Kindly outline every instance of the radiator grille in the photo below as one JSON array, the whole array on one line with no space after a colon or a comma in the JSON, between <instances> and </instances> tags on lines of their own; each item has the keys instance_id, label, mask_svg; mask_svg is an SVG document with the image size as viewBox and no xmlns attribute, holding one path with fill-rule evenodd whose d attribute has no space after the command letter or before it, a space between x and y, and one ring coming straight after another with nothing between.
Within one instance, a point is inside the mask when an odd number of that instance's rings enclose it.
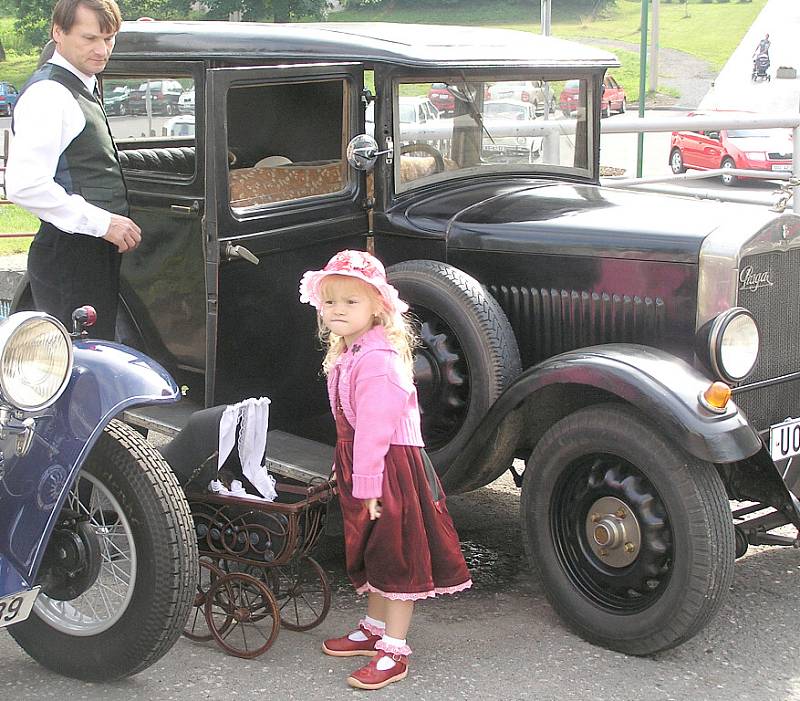
<instances>
[{"instance_id":1,"label":"radiator grille","mask_svg":"<svg viewBox=\"0 0 800 701\"><path fill-rule=\"evenodd\" d=\"M662 299L618 294L556 289L545 289L491 285L487 288L503 308L515 332L518 341L523 367L527 367L559 353L587 346L612 342L631 342L657 346L661 345L665 324L665 307Z\"/></svg>"},{"instance_id":2,"label":"radiator grille","mask_svg":"<svg viewBox=\"0 0 800 701\"><path fill-rule=\"evenodd\" d=\"M768 271L771 285L763 285L757 289L740 289L738 304L752 312L758 324L761 335L761 345L759 359L752 375L748 377L745 386L736 390L736 401L756 427L761 430L787 418L800 416L800 380L748 390L746 385L800 371L800 264L800 249L762 253L742 259L740 270L750 268L754 276Z\"/></svg>"}]
</instances>

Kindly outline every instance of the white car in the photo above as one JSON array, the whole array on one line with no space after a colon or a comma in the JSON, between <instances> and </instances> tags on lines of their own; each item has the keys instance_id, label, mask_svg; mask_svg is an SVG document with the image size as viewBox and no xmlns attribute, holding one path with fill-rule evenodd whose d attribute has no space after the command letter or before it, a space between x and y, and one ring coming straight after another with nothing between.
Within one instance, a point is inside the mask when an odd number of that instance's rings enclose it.
<instances>
[{"instance_id":1,"label":"white car","mask_svg":"<svg viewBox=\"0 0 800 701\"><path fill-rule=\"evenodd\" d=\"M543 137L539 135L495 136L491 133L499 127L520 127L524 135L526 123L532 126L537 117L533 103L515 100L491 100L484 103L483 112L483 121L485 132L483 136L482 151L483 158L489 160L511 160L525 159L531 164L541 156Z\"/></svg>"},{"instance_id":2,"label":"white car","mask_svg":"<svg viewBox=\"0 0 800 701\"><path fill-rule=\"evenodd\" d=\"M162 128L162 135L170 137L191 137L195 136L195 119L194 115L178 115L167 120Z\"/></svg>"},{"instance_id":3,"label":"white car","mask_svg":"<svg viewBox=\"0 0 800 701\"><path fill-rule=\"evenodd\" d=\"M193 86L192 88L183 92L178 99L178 108L180 113L185 114L194 114L195 110L195 90Z\"/></svg>"},{"instance_id":4,"label":"white car","mask_svg":"<svg viewBox=\"0 0 800 701\"><path fill-rule=\"evenodd\" d=\"M533 107L536 114L540 115L544 114L545 104L548 104L551 114L555 109L555 101L552 91L546 89L545 81L535 80L533 81L506 81L494 83L487 88L486 99L494 101L499 100L513 100L530 103Z\"/></svg>"}]
</instances>

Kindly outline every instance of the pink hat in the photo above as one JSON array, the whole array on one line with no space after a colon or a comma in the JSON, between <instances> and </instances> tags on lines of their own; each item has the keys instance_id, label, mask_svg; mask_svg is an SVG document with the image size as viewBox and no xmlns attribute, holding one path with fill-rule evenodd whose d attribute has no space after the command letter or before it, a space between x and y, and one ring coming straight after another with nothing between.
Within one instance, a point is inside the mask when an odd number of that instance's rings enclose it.
<instances>
[{"instance_id":1,"label":"pink hat","mask_svg":"<svg viewBox=\"0 0 800 701\"><path fill-rule=\"evenodd\" d=\"M405 302L401 300L397 291L387 280L384 266L378 259L366 252L351 250L345 250L334 255L322 270L307 271L302 277L300 285L300 302L309 303L317 309L321 310L322 304L320 293L321 282L324 278L331 275L341 275L359 279L373 286L380 294L390 314L401 314L407 311L409 307Z\"/></svg>"}]
</instances>

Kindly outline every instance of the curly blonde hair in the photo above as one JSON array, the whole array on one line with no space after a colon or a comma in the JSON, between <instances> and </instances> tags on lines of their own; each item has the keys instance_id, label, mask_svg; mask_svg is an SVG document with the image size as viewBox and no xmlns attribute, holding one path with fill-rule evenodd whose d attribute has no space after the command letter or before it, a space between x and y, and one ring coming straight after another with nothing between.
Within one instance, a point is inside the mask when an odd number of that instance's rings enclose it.
<instances>
[{"instance_id":1,"label":"curly blonde hair","mask_svg":"<svg viewBox=\"0 0 800 701\"><path fill-rule=\"evenodd\" d=\"M375 287L359 279L341 276L331 275L323 279L319 290L323 298L330 286L335 284L356 286L360 290L367 294L373 303L381 311L373 321L373 326L380 325L384 327L385 334L390 344L398 353L409 378L413 380L413 351L419 344L418 337L413 324L407 314L392 313L387 309L385 301ZM326 352L322 365L323 375L328 376L336 361L347 349L346 343L342 337L331 332L324 324L321 314L318 310L317 317L319 338L323 348Z\"/></svg>"}]
</instances>

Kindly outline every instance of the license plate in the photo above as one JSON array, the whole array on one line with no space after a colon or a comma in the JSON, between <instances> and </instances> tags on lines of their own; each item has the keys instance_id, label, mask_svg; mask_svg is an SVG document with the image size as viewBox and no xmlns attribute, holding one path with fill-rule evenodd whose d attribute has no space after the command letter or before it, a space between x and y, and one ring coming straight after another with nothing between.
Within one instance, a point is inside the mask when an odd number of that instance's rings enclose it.
<instances>
[{"instance_id":1,"label":"license plate","mask_svg":"<svg viewBox=\"0 0 800 701\"><path fill-rule=\"evenodd\" d=\"M770 429L770 451L773 461L782 460L800 454L800 419L791 419L779 424L773 425Z\"/></svg>"},{"instance_id":2,"label":"license plate","mask_svg":"<svg viewBox=\"0 0 800 701\"><path fill-rule=\"evenodd\" d=\"M771 167L772 171L791 171L792 169L792 165L790 164L773 164Z\"/></svg>"},{"instance_id":3,"label":"license plate","mask_svg":"<svg viewBox=\"0 0 800 701\"><path fill-rule=\"evenodd\" d=\"M40 587L36 587L31 590L18 593L0 599L0 628L5 627L26 620L30 614L31 610L40 590Z\"/></svg>"},{"instance_id":4,"label":"license plate","mask_svg":"<svg viewBox=\"0 0 800 701\"><path fill-rule=\"evenodd\" d=\"M506 146L502 145L492 144L486 144L482 147L486 151L499 152L503 153L506 149Z\"/></svg>"}]
</instances>

